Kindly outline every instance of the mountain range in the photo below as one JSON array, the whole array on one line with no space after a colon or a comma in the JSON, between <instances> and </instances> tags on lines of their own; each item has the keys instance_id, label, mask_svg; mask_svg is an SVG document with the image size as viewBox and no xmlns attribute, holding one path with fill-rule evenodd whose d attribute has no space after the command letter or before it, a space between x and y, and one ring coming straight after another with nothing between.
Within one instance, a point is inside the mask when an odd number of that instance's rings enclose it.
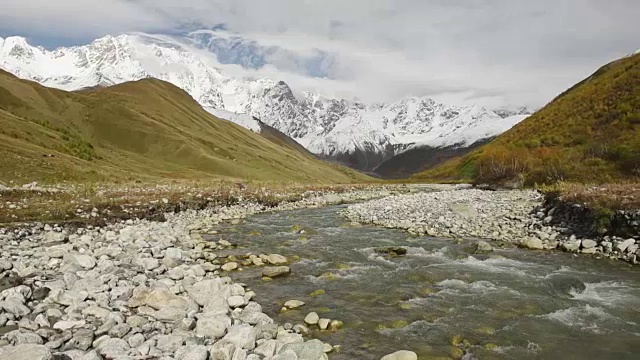
<instances>
[{"instance_id":1,"label":"mountain range","mask_svg":"<svg viewBox=\"0 0 640 360\"><path fill-rule=\"evenodd\" d=\"M227 119L256 132L265 124L289 136L311 152L323 158L337 160L357 169L370 171L399 154L415 148L431 148L463 149L499 135L527 117L531 113L527 108L491 110L481 106L449 106L426 97L409 97L387 104L367 104L354 100L330 98L317 93L303 92L297 95L285 82L264 78L257 79L241 78L226 75L216 66L221 58L258 67L264 59L255 56L248 44L234 53L237 43L219 38L212 31L201 31L182 36L155 35L138 33L102 37L86 45L49 50L31 45L22 37L0 38L0 67L21 78L36 81L43 85L69 91L108 86L148 78L155 78L169 82L189 93L202 107L217 116Z\"/></svg>"},{"instance_id":2,"label":"mountain range","mask_svg":"<svg viewBox=\"0 0 640 360\"><path fill-rule=\"evenodd\" d=\"M259 134L210 114L187 93L170 83L155 79L147 79L101 88L71 92L45 87L35 82L21 79L0 69L0 175L0 183L14 182L23 183L35 180L46 183L97 181L102 182L172 179L215 179L271 181L309 183L335 183L368 182L370 178L352 169L321 161L288 137L265 124Z\"/></svg>"}]
</instances>

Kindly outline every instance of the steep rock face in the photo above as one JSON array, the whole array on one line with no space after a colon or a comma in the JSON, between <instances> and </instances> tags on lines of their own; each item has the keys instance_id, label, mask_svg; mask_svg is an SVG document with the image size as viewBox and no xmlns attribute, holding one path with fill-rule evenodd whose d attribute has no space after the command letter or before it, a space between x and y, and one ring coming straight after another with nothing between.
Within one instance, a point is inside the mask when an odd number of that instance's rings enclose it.
<instances>
[{"instance_id":1,"label":"steep rock face","mask_svg":"<svg viewBox=\"0 0 640 360\"><path fill-rule=\"evenodd\" d=\"M184 37L143 34L139 33L104 37L84 46L61 48L51 51L30 45L21 37L0 38L0 67L22 78L33 80L47 86L68 90L107 86L129 81L152 77L170 82L186 91L205 108L241 125L259 133L259 128L252 119L256 118L294 139L310 151L324 158L337 159L362 170L371 170L385 160L415 146L442 147L465 147L483 139L493 137L508 129L524 117L517 112L501 111L495 112L478 106L464 107L448 106L428 98L409 97L390 104L367 105L356 101L328 98L315 93L306 93L296 96L286 83L269 79L246 79L226 76L215 67L217 56L231 57L229 46L236 43L212 38L213 35L196 32ZM259 58L252 57L251 44L247 44L239 55L256 68L261 63Z\"/></svg>"}]
</instances>

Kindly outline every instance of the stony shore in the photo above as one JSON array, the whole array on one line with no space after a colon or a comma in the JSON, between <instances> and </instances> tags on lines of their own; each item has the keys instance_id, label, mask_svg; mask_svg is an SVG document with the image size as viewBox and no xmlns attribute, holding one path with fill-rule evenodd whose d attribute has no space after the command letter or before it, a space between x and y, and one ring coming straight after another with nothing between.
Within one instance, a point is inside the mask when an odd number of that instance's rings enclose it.
<instances>
[{"instance_id":1,"label":"stony shore","mask_svg":"<svg viewBox=\"0 0 640 360\"><path fill-rule=\"evenodd\" d=\"M203 240L202 234L212 233L222 221L240 222L242 218L259 212L284 210L366 200L392 194L392 189L374 188L336 194L325 194L272 207L251 203L166 214L165 222L132 219L101 227L69 228L37 224L27 228L0 231L0 359L25 360L69 359L76 360L112 359L249 360L269 359L273 360L326 359L333 347L320 341L304 339L307 329L303 324L278 326L262 310L260 305L252 300L255 294L243 284L233 283L227 274L243 266L264 266L263 274L276 277L287 273L286 260L278 256L259 255L239 264L236 260L217 256L215 252L233 245L223 241L216 243Z\"/></svg>"},{"instance_id":2,"label":"stony shore","mask_svg":"<svg viewBox=\"0 0 640 360\"><path fill-rule=\"evenodd\" d=\"M545 204L543 195L533 190L489 191L473 189L463 186L440 186L439 191L391 196L350 206L342 213L354 223L371 224L393 228L403 229L415 234L441 237L486 239L515 244L522 247L537 250L559 249L564 251L625 260L635 265L640 260L640 242L633 238L624 238L609 236L586 238L575 232L576 228L555 220L566 217L561 212L572 207L562 207Z\"/></svg>"}]
</instances>

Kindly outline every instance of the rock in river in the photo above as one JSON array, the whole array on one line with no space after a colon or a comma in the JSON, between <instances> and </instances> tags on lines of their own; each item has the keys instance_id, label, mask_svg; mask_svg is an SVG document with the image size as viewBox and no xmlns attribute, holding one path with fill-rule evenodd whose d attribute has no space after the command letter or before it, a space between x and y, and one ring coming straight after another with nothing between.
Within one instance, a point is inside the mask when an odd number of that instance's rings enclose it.
<instances>
[{"instance_id":1,"label":"rock in river","mask_svg":"<svg viewBox=\"0 0 640 360\"><path fill-rule=\"evenodd\" d=\"M317 313L315 312L311 312L305 317L304 322L309 325L313 325L318 324L318 323L320 319Z\"/></svg>"},{"instance_id":2,"label":"rock in river","mask_svg":"<svg viewBox=\"0 0 640 360\"><path fill-rule=\"evenodd\" d=\"M374 250L377 254L386 255L397 256L406 255L407 253L407 249L403 247L385 247L381 248L375 248Z\"/></svg>"},{"instance_id":3,"label":"rock in river","mask_svg":"<svg viewBox=\"0 0 640 360\"><path fill-rule=\"evenodd\" d=\"M382 357L381 360L416 360L418 359L417 354L411 351L401 350L387 355Z\"/></svg>"},{"instance_id":4,"label":"rock in river","mask_svg":"<svg viewBox=\"0 0 640 360\"><path fill-rule=\"evenodd\" d=\"M234 270L238 268L238 263L234 262L229 262L221 266L222 270L226 271L230 271Z\"/></svg>"},{"instance_id":5,"label":"rock in river","mask_svg":"<svg viewBox=\"0 0 640 360\"><path fill-rule=\"evenodd\" d=\"M283 305L288 309L296 309L300 307L305 305L306 304L302 301L298 300L289 300Z\"/></svg>"},{"instance_id":6,"label":"rock in river","mask_svg":"<svg viewBox=\"0 0 640 360\"><path fill-rule=\"evenodd\" d=\"M521 246L529 249L538 250L542 250L543 248L543 244L541 240L537 238L530 237L525 239L521 242Z\"/></svg>"},{"instance_id":7,"label":"rock in river","mask_svg":"<svg viewBox=\"0 0 640 360\"><path fill-rule=\"evenodd\" d=\"M288 262L287 258L281 255L277 254L271 254L265 256L265 260L270 264L275 265L283 265L287 263Z\"/></svg>"},{"instance_id":8,"label":"rock in river","mask_svg":"<svg viewBox=\"0 0 640 360\"><path fill-rule=\"evenodd\" d=\"M272 277L270 278L286 275L290 273L290 268L286 266L278 266L276 267L265 267L262 272L262 275L268 277Z\"/></svg>"},{"instance_id":9,"label":"rock in river","mask_svg":"<svg viewBox=\"0 0 640 360\"><path fill-rule=\"evenodd\" d=\"M493 250L492 246L488 243L484 241L478 241L475 247L475 253L481 253L492 252Z\"/></svg>"}]
</instances>

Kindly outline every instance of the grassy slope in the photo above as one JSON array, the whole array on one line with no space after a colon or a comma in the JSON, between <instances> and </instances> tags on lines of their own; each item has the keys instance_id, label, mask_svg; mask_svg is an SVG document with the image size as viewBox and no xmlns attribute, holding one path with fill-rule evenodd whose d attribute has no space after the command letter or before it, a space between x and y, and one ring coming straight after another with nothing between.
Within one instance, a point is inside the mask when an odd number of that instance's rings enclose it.
<instances>
[{"instance_id":1,"label":"grassy slope","mask_svg":"<svg viewBox=\"0 0 640 360\"><path fill-rule=\"evenodd\" d=\"M492 142L465 156L451 161L439 167L417 174L413 179L432 180L447 180L464 179L479 182L515 182L531 185L561 181L604 182L637 179L640 175L640 54L615 61L603 67L591 76L564 92L542 109Z\"/></svg>"},{"instance_id":2,"label":"grassy slope","mask_svg":"<svg viewBox=\"0 0 640 360\"><path fill-rule=\"evenodd\" d=\"M152 79L123 84L108 88L72 93L44 87L32 82L22 80L0 70L0 181L35 181L49 182L72 181L104 181L164 178L208 178L212 177L307 182L342 183L367 181L371 179L350 169L322 162L309 155L289 147L281 146L230 122L215 118L200 107L187 93L168 83Z\"/></svg>"}]
</instances>

